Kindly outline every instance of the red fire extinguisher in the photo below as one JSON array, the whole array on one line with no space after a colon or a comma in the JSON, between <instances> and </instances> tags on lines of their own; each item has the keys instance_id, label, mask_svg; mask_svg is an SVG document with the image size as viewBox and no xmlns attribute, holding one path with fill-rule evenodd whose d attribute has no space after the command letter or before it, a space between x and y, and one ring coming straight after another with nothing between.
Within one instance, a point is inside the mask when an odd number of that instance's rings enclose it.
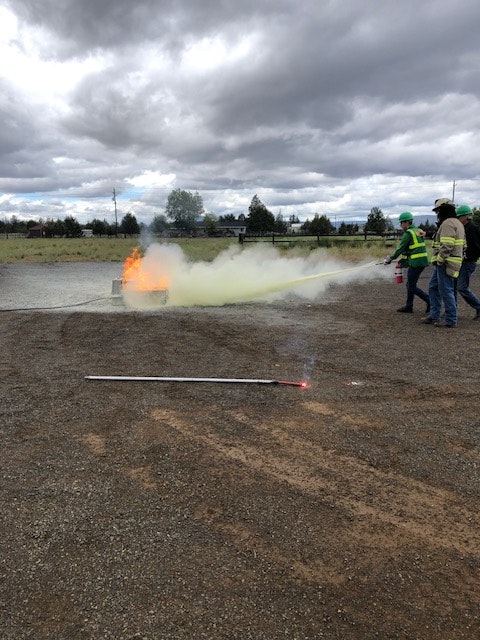
<instances>
[{"instance_id":1,"label":"red fire extinguisher","mask_svg":"<svg viewBox=\"0 0 480 640\"><path fill-rule=\"evenodd\" d=\"M396 283L398 284L402 284L403 282L403 270L399 261L396 265L395 270L395 275Z\"/></svg>"}]
</instances>

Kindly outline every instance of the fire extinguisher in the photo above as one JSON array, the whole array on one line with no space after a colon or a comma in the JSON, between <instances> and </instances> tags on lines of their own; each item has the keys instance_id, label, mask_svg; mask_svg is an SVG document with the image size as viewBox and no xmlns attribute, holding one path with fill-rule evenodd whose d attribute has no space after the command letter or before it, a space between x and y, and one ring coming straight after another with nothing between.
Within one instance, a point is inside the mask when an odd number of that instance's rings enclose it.
<instances>
[{"instance_id":1,"label":"fire extinguisher","mask_svg":"<svg viewBox=\"0 0 480 640\"><path fill-rule=\"evenodd\" d=\"M396 265L395 270L395 275L396 283L398 284L402 284L403 282L403 270L399 261Z\"/></svg>"}]
</instances>

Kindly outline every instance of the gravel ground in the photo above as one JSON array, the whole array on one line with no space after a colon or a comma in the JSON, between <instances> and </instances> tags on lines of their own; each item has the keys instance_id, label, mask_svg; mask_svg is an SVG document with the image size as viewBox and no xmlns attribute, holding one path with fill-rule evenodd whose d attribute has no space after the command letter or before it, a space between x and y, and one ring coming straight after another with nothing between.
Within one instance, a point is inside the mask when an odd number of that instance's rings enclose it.
<instances>
[{"instance_id":1,"label":"gravel ground","mask_svg":"<svg viewBox=\"0 0 480 640\"><path fill-rule=\"evenodd\" d=\"M419 324L423 304L411 316L394 312L403 303L404 289L390 281L334 288L313 304L296 300L272 304L233 305L221 308L168 308L152 313L129 312L105 300L99 306L46 311L8 311L4 309L52 305L34 272L52 274L56 283L70 267L24 266L33 279L26 286L20 266L8 265L0 269L1 298L0 337L2 345L0 407L2 445L0 635L3 640L96 638L166 640L197 639L459 639L480 637L480 437L478 360L480 323L472 322L473 313L461 300L459 326L455 331ZM310 380L309 389L272 385L85 381L85 374ZM112 278L118 277L116 265L100 265L69 288L67 302L109 295ZM480 291L477 273L472 286Z\"/></svg>"},{"instance_id":2,"label":"gravel ground","mask_svg":"<svg viewBox=\"0 0 480 640\"><path fill-rule=\"evenodd\" d=\"M122 309L112 303L112 280L122 277L122 263L14 263L12 264L0 264L0 311L16 309L46 308L52 310L60 310L69 304L68 311L85 310L92 312L114 312Z\"/></svg>"}]
</instances>

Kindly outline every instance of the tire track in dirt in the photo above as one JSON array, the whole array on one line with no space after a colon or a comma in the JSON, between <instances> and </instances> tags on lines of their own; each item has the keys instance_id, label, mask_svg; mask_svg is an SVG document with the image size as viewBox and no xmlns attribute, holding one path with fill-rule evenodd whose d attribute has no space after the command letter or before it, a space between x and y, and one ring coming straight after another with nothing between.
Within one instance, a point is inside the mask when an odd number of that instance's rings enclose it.
<instances>
[{"instance_id":1,"label":"tire track in dirt","mask_svg":"<svg viewBox=\"0 0 480 640\"><path fill-rule=\"evenodd\" d=\"M358 539L359 534L367 546L398 546L398 536L402 538L405 545L416 545L421 541L426 546L480 557L479 509L470 510L458 505L458 497L454 493L425 484L419 481L376 469L357 459L328 450L292 432L296 424L294 420L284 422L282 428L252 419L245 413L231 412L230 418L253 429L261 436L257 443L246 442L230 433L227 438L212 431L216 421L225 423L225 411L217 417L210 414L203 433L197 416L194 429L190 422L174 410L157 409L152 412L153 419L166 423L188 438L200 442L216 455L235 461L250 469L267 475L277 481L286 483L305 494L319 498L348 510L353 519L349 530L341 533L348 538ZM378 532L378 525L389 526L396 535L396 541ZM306 414L313 406L307 404L302 415L302 430L305 426ZM319 428L319 414L315 411L309 418Z\"/></svg>"},{"instance_id":2,"label":"tire track in dirt","mask_svg":"<svg viewBox=\"0 0 480 640\"><path fill-rule=\"evenodd\" d=\"M292 548L287 555L281 548L270 540L265 540L255 531L244 523L239 521L232 522L230 518L227 522L222 510L218 508L203 505L195 509L194 518L213 527L219 532L228 537L236 548L242 551L246 549L252 553L255 558L259 555L270 558L271 562L282 567L290 572L296 580L302 583L310 583L327 582L338 585L342 584L346 578L337 568L338 559L317 557L308 563L301 560Z\"/></svg>"}]
</instances>

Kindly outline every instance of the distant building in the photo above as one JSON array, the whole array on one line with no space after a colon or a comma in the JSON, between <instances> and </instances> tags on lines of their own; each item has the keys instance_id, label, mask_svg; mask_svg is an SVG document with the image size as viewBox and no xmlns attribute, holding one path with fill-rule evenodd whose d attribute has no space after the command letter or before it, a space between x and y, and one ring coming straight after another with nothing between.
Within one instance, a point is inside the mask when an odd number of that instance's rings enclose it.
<instances>
[{"instance_id":1,"label":"distant building","mask_svg":"<svg viewBox=\"0 0 480 640\"><path fill-rule=\"evenodd\" d=\"M223 235L239 237L242 234L246 234L246 225L245 221L219 221L218 226Z\"/></svg>"},{"instance_id":2,"label":"distant building","mask_svg":"<svg viewBox=\"0 0 480 640\"><path fill-rule=\"evenodd\" d=\"M297 234L302 233L302 227L304 223L298 222L300 223L292 223L288 225L287 229L287 233L292 234Z\"/></svg>"},{"instance_id":3,"label":"distant building","mask_svg":"<svg viewBox=\"0 0 480 640\"><path fill-rule=\"evenodd\" d=\"M246 233L246 222L235 220L233 221L217 221L218 232L215 235L222 237L238 237L241 235ZM201 236L206 235L204 221L202 220L196 222L193 235ZM172 226L169 230L169 235L174 237L177 235L182 235L182 231Z\"/></svg>"},{"instance_id":4,"label":"distant building","mask_svg":"<svg viewBox=\"0 0 480 640\"><path fill-rule=\"evenodd\" d=\"M28 238L40 238L45 237L45 225L41 224L38 224L33 226L29 228L28 233Z\"/></svg>"}]
</instances>

